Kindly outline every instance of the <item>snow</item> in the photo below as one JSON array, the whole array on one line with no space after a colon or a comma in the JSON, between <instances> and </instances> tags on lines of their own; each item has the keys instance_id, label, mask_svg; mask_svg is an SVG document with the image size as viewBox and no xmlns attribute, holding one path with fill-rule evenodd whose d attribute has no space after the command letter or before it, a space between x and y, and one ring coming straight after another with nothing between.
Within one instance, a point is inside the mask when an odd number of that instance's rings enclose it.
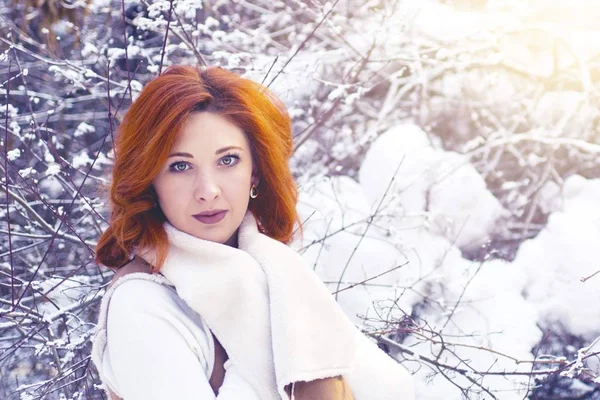
<instances>
[{"instance_id":1,"label":"snow","mask_svg":"<svg viewBox=\"0 0 600 400\"><path fill-rule=\"evenodd\" d=\"M135 101L135 100L139 95L141 92L143 88L143 86L139 81L135 80L131 80L130 82L130 86L133 93L132 94L132 100Z\"/></svg>"},{"instance_id":2,"label":"snow","mask_svg":"<svg viewBox=\"0 0 600 400\"><path fill-rule=\"evenodd\" d=\"M10 124L11 133L18 137L20 133L21 129L19 123L16 121L11 121Z\"/></svg>"},{"instance_id":3,"label":"snow","mask_svg":"<svg viewBox=\"0 0 600 400\"><path fill-rule=\"evenodd\" d=\"M587 94L579 92L563 90L561 91L550 91L542 95L538 104L532 114L536 125L542 127L547 128L546 136L577 137L581 138L589 129L586 123L589 119L598 115L598 109L587 102Z\"/></svg>"},{"instance_id":4,"label":"snow","mask_svg":"<svg viewBox=\"0 0 600 400\"><path fill-rule=\"evenodd\" d=\"M82 151L81 153L73 157L72 164L73 168L80 168L91 164L93 160L90 158L86 151Z\"/></svg>"},{"instance_id":5,"label":"snow","mask_svg":"<svg viewBox=\"0 0 600 400\"><path fill-rule=\"evenodd\" d=\"M57 175L61 170L60 165L54 163L50 165L49 165L46 171L47 175L50 176Z\"/></svg>"},{"instance_id":6,"label":"snow","mask_svg":"<svg viewBox=\"0 0 600 400\"><path fill-rule=\"evenodd\" d=\"M204 1L202 0L180 0L174 3L175 7L175 11L178 15L182 15L189 19L195 19L197 10L202 10Z\"/></svg>"},{"instance_id":7,"label":"snow","mask_svg":"<svg viewBox=\"0 0 600 400\"><path fill-rule=\"evenodd\" d=\"M371 304L373 300L386 299L391 291L403 289L408 276L401 268L394 270L396 266L406 263L406 257L379 228L366 224L370 208L359 184L350 178L342 176L323 180L309 187L305 187L300 196L299 212L303 221L303 245L299 246L305 258L330 288L334 292L380 274L385 274L379 278L368 281L368 285L362 285L338 293L337 300L357 324L362 324L361 316L368 318L377 318L376 311ZM407 301L410 296L401 299L405 302L397 305L396 312L402 315L402 309L410 315L412 302ZM312 242L331 235L331 237L319 242Z\"/></svg>"},{"instance_id":8,"label":"snow","mask_svg":"<svg viewBox=\"0 0 600 400\"><path fill-rule=\"evenodd\" d=\"M31 175L36 173L36 170L30 167L27 168L19 170L19 175L23 178L27 178Z\"/></svg>"},{"instance_id":9,"label":"snow","mask_svg":"<svg viewBox=\"0 0 600 400\"><path fill-rule=\"evenodd\" d=\"M21 150L17 148L18 149L9 150L7 153L7 157L9 161L14 161L20 157L21 155Z\"/></svg>"},{"instance_id":10,"label":"snow","mask_svg":"<svg viewBox=\"0 0 600 400\"><path fill-rule=\"evenodd\" d=\"M412 21L414 27L426 35L430 36L448 43L454 42L477 34L481 35L483 32L503 25L506 26L507 22L512 16L508 14L504 15L497 13L489 14L480 12L468 11L459 11L449 6L428 0L414 0L405 2L406 11L415 16Z\"/></svg>"},{"instance_id":11,"label":"snow","mask_svg":"<svg viewBox=\"0 0 600 400\"><path fill-rule=\"evenodd\" d=\"M85 122L81 122L77 127L74 133L74 137L79 137L84 135L88 133L92 133L95 132L95 127Z\"/></svg>"},{"instance_id":12,"label":"snow","mask_svg":"<svg viewBox=\"0 0 600 400\"><path fill-rule=\"evenodd\" d=\"M150 18L155 18L159 16L162 12L167 12L170 8L170 2L168 1L158 1L148 6L148 7L147 11Z\"/></svg>"},{"instance_id":13,"label":"snow","mask_svg":"<svg viewBox=\"0 0 600 400\"><path fill-rule=\"evenodd\" d=\"M292 105L294 100L298 100L313 95L317 84L315 77L317 77L324 61L333 62L329 54L325 58L325 54L305 54L300 52L286 65L282 72L278 75L288 60L287 57L279 57L275 62L275 57L264 55L257 55L253 63L253 69L246 72L243 77L259 82L264 81L264 85L268 85L271 90L288 106ZM276 80L272 81L276 76Z\"/></svg>"},{"instance_id":14,"label":"snow","mask_svg":"<svg viewBox=\"0 0 600 400\"><path fill-rule=\"evenodd\" d=\"M367 154L360 170L360 180L372 203L380 202L389 185L388 198L393 198L395 212L401 215L430 213L431 221L438 231L462 249L469 249L484 244L489 238L497 222L505 213L497 199L487 190L484 180L464 156L457 153L443 151L432 147L426 134L417 126L408 124L393 127L377 139Z\"/></svg>"},{"instance_id":15,"label":"snow","mask_svg":"<svg viewBox=\"0 0 600 400\"><path fill-rule=\"evenodd\" d=\"M92 55L98 54L99 50L98 49L94 44L89 42L85 42L81 52L83 58L86 58Z\"/></svg>"},{"instance_id":16,"label":"snow","mask_svg":"<svg viewBox=\"0 0 600 400\"><path fill-rule=\"evenodd\" d=\"M83 89L85 89L85 85L83 83L85 80L83 74L76 70L57 66L58 65L53 65L48 68L49 72L53 72L56 79L61 81L61 76L66 80L73 84L76 87ZM112 49L109 49L109 54Z\"/></svg>"},{"instance_id":17,"label":"snow","mask_svg":"<svg viewBox=\"0 0 600 400\"><path fill-rule=\"evenodd\" d=\"M72 305L73 299L77 299L85 293L82 289L82 285L78 281L79 276L76 276L71 279L66 279L50 277L46 277L42 280L37 280L32 282L32 287L41 291L53 302L41 306L43 310L54 312L58 309Z\"/></svg>"},{"instance_id":18,"label":"snow","mask_svg":"<svg viewBox=\"0 0 600 400\"><path fill-rule=\"evenodd\" d=\"M588 180L576 175L565 180L561 198L562 209L552 213L546 226L536 238L523 244L519 250L514 262L522 268L526 275L525 286L528 300L540 310L544 319L565 324L573 334L588 336L596 333L600 324L600 315L594 305L600 301L600 276L582 282L581 278L587 277L600 269L598 262L600 251L598 246L600 235L600 179Z\"/></svg>"},{"instance_id":19,"label":"snow","mask_svg":"<svg viewBox=\"0 0 600 400\"><path fill-rule=\"evenodd\" d=\"M529 372L532 366L528 363L517 364L510 357L519 360L533 359L531 349L543 336L536 324L538 311L520 294L523 278L518 266L496 260L482 264L476 262L462 278L458 275L441 277L439 281L444 283L445 289L441 300L452 306L460 299L461 305L453 312L451 322L448 322L448 315L441 310L432 309L422 317L435 329L443 329L449 351L442 353L438 360L447 365L457 365L463 368L479 371L491 371ZM422 399L459 398L458 392L454 397L447 395L454 391L450 382L438 375L432 383L427 383L427 370L417 372L419 391ZM480 382L504 394L504 398L523 398L528 376L506 378L487 376ZM409 338L407 345L421 353L428 354L430 350L430 343ZM469 385L468 381L457 375L454 382L463 385ZM431 353L437 355L441 348L437 347ZM466 365L460 360L469 360Z\"/></svg>"},{"instance_id":20,"label":"snow","mask_svg":"<svg viewBox=\"0 0 600 400\"><path fill-rule=\"evenodd\" d=\"M111 62L111 63L115 63L118 60L124 57L125 57L125 49L119 48L109 48L107 51L107 55Z\"/></svg>"},{"instance_id":21,"label":"snow","mask_svg":"<svg viewBox=\"0 0 600 400\"><path fill-rule=\"evenodd\" d=\"M344 176L325 178L302 186L298 209L304 225L303 237L294 244L335 295L340 304L357 325L366 330L385 329L389 321L398 321L419 307L419 318L428 325L421 333L430 338L424 341L417 335L409 335L403 343L419 354L435 358L441 363L478 371L531 372L531 362L516 362L534 360L532 350L542 338L541 326L559 321L571 333L592 339L599 334L600 317L594 304L600 303L600 275L581 283L581 279L599 270L600 216L600 181L573 176L566 180L561 191L549 185L542 198L552 212L547 225L538 236L525 242L512 263L495 259L482 262L470 261L462 257L461 248L486 241L504 212L471 165L459 154L434 148L423 131L411 124L401 124L382 134L371 146L360 169L359 182ZM439 374L431 377L432 370L414 362L404 362L408 368L414 367L419 399L462 399L455 385ZM480 383L502 394L503 399L522 399L527 391L530 376L481 376L472 374ZM448 351L444 351L430 331L443 333ZM470 383L462 374L452 374L453 382L469 387Z\"/></svg>"}]
</instances>

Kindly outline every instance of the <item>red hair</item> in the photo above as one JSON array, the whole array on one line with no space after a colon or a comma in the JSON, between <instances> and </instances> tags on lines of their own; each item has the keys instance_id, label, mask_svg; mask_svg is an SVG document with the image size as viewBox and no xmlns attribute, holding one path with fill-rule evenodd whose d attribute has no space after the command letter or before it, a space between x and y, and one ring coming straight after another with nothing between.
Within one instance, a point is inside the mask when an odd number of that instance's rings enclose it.
<instances>
[{"instance_id":1,"label":"red hair","mask_svg":"<svg viewBox=\"0 0 600 400\"><path fill-rule=\"evenodd\" d=\"M109 267L116 268L128 263L136 247L151 247L157 250L157 264L154 271L159 270L166 256L168 245L167 237L162 225L166 218L158 207L154 207L156 196L151 184L166 161L169 151L189 114L204 111L219 114L242 129L249 140L254 163L260 175L259 196L250 200L249 209L257 219L260 231L274 239L287 243L291 240L295 223L300 223L296 210L297 190L288 163L293 151L291 121L283 103L265 87L219 67L197 68L186 66L172 66L161 75L147 84L124 116L115 145L115 158L110 189L111 214L108 228L101 236L96 248L96 261Z\"/></svg>"}]
</instances>

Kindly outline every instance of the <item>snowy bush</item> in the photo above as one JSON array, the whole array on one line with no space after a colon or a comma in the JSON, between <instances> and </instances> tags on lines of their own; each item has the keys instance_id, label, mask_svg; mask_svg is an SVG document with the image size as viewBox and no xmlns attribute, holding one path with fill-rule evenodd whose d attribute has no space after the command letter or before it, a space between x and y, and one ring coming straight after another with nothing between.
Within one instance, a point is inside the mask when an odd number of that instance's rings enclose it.
<instances>
[{"instance_id":1,"label":"snowy bush","mask_svg":"<svg viewBox=\"0 0 600 400\"><path fill-rule=\"evenodd\" d=\"M47 2L11 1L0 4L0 228L0 333L4 344L0 353L0 397L8 399L101 399L98 377L90 361L90 337L110 271L93 263L95 243L106 224L105 190L112 157L112 144L122 115L146 83L171 64L220 65L269 86L287 103L294 125L295 152L291 165L300 187L299 211L305 228L292 244L315 270L353 321L415 375L419 399L498 399L597 398L600 383L598 298L600 225L599 44L599 6L590 0L529 2L513 0L395 0L312 2L281 0L259 2L179 0L141 2L106 0Z\"/></svg>"}]
</instances>

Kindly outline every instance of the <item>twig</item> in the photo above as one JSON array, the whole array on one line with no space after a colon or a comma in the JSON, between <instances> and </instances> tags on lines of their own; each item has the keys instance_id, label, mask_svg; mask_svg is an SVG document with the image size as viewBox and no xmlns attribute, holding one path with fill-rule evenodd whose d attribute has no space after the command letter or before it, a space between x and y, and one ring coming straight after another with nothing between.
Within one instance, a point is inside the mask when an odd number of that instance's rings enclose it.
<instances>
[{"instance_id":1,"label":"twig","mask_svg":"<svg viewBox=\"0 0 600 400\"><path fill-rule=\"evenodd\" d=\"M336 287L335 296L336 301L337 299L337 294L340 290L341 282L353 257L365 236L373 220L374 216L376 216L394 182L401 165L402 165L404 158L402 158L397 167L392 177L375 210L368 219L367 224L358 242L353 249L345 265L339 278L339 282Z\"/></svg>"},{"instance_id":2,"label":"twig","mask_svg":"<svg viewBox=\"0 0 600 400\"><path fill-rule=\"evenodd\" d=\"M10 102L10 75L12 63L12 60L9 60L8 75L9 78L6 84L6 95L7 99L5 121L5 138L4 142L5 154L4 153L5 160L5 164L4 168L5 172L5 181L6 189L5 187L6 199L6 217L8 228L8 235L9 257L11 280L11 292L12 306L14 310L15 305L14 268L11 228L10 211L10 202L8 192L9 185L8 166L8 131L9 109L8 109Z\"/></svg>"},{"instance_id":3,"label":"twig","mask_svg":"<svg viewBox=\"0 0 600 400\"><path fill-rule=\"evenodd\" d=\"M292 55L284 64L282 67L268 84L267 87L270 87L273 83L284 70L287 66L293 59L303 48L310 38L314 35L316 31L320 26L328 17L340 0L336 0L327 12L321 19L306 38L304 39Z\"/></svg>"},{"instance_id":4,"label":"twig","mask_svg":"<svg viewBox=\"0 0 600 400\"><path fill-rule=\"evenodd\" d=\"M336 295L341 292L351 289L357 286L363 285L367 282L374 280L382 276L397 270L407 265L408 263L409 262L404 262L406 263L401 264L381 273L375 276L366 279L360 282L354 283L342 289L338 290L332 294Z\"/></svg>"},{"instance_id":5,"label":"twig","mask_svg":"<svg viewBox=\"0 0 600 400\"><path fill-rule=\"evenodd\" d=\"M167 20L166 30L165 33L164 40L161 52L161 57L159 67L159 73L157 74L161 75L162 71L163 63L166 50L166 45L168 37L169 30L171 19L173 8L173 0L169 0L170 4Z\"/></svg>"},{"instance_id":6,"label":"twig","mask_svg":"<svg viewBox=\"0 0 600 400\"><path fill-rule=\"evenodd\" d=\"M592 278L600 273L600 270L599 270L588 276L580 278L581 283L582 282L585 282L590 279Z\"/></svg>"}]
</instances>

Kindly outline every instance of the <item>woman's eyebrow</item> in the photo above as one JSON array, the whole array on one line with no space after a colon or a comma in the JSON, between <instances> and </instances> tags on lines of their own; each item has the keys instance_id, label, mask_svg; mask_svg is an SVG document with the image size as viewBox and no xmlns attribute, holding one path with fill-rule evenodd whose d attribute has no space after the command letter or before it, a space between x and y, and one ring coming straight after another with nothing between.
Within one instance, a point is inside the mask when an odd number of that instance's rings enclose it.
<instances>
[{"instance_id":1,"label":"woman's eyebrow","mask_svg":"<svg viewBox=\"0 0 600 400\"><path fill-rule=\"evenodd\" d=\"M193 155L189 154L191 153L178 152L174 152L176 153L171 153L168 157L168 158L173 157L180 156L184 157L193 158Z\"/></svg>"},{"instance_id":2,"label":"woman's eyebrow","mask_svg":"<svg viewBox=\"0 0 600 400\"><path fill-rule=\"evenodd\" d=\"M244 150L240 147L236 146L228 146L220 149L215 152L216 155L220 154L233 149L237 149L241 151L243 151Z\"/></svg>"},{"instance_id":3,"label":"woman's eyebrow","mask_svg":"<svg viewBox=\"0 0 600 400\"><path fill-rule=\"evenodd\" d=\"M235 149L242 151L244 150L240 147L238 146L228 146L217 150L215 153L217 155L226 152L230 150ZM175 152L170 154L169 154L168 158L172 157L181 156L181 157L194 158L192 154L183 152Z\"/></svg>"}]
</instances>

